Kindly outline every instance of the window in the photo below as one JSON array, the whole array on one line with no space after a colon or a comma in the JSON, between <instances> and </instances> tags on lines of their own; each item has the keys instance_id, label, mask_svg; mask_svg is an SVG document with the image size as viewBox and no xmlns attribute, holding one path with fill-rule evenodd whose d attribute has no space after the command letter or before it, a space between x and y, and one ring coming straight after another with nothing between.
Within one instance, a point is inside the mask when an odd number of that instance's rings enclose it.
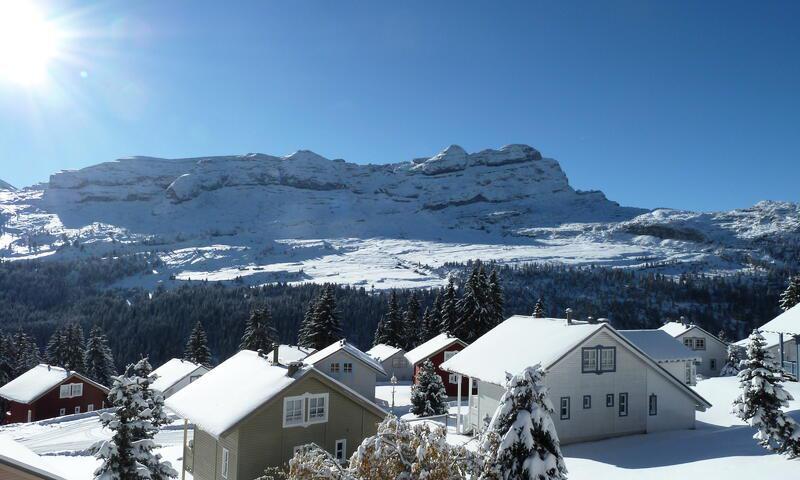
<instances>
[{"instance_id":1,"label":"window","mask_svg":"<svg viewBox=\"0 0 800 480\"><path fill-rule=\"evenodd\" d=\"M607 394L606 397L606 406L609 407L613 407L614 405L614 394Z\"/></svg>"},{"instance_id":2,"label":"window","mask_svg":"<svg viewBox=\"0 0 800 480\"><path fill-rule=\"evenodd\" d=\"M684 346L691 349L694 348L693 345L693 339L691 338L684 338L683 340Z\"/></svg>"},{"instance_id":3,"label":"window","mask_svg":"<svg viewBox=\"0 0 800 480\"><path fill-rule=\"evenodd\" d=\"M77 414L78 414L82 411L81 410L80 406L76 406L74 409L74 413Z\"/></svg>"},{"instance_id":4,"label":"window","mask_svg":"<svg viewBox=\"0 0 800 480\"><path fill-rule=\"evenodd\" d=\"M711 370L716 370L717 366L717 364L716 359L710 359L710 366Z\"/></svg>"},{"instance_id":5,"label":"window","mask_svg":"<svg viewBox=\"0 0 800 480\"><path fill-rule=\"evenodd\" d=\"M589 395L584 395L583 398L583 409L590 409L591 407L591 396Z\"/></svg>"},{"instance_id":6,"label":"window","mask_svg":"<svg viewBox=\"0 0 800 480\"><path fill-rule=\"evenodd\" d=\"M705 339L703 338L695 338L694 341L694 349L697 350L705 350Z\"/></svg>"},{"instance_id":7,"label":"window","mask_svg":"<svg viewBox=\"0 0 800 480\"><path fill-rule=\"evenodd\" d=\"M189 380L190 382L191 383L195 381L201 377L201 375L191 375Z\"/></svg>"},{"instance_id":8,"label":"window","mask_svg":"<svg viewBox=\"0 0 800 480\"><path fill-rule=\"evenodd\" d=\"M94 410L94 406L93 404L89 404L87 407L87 412L93 412Z\"/></svg>"},{"instance_id":9,"label":"window","mask_svg":"<svg viewBox=\"0 0 800 480\"><path fill-rule=\"evenodd\" d=\"M64 385L60 386L59 398L69 398L71 394L71 386L68 384Z\"/></svg>"},{"instance_id":10,"label":"window","mask_svg":"<svg viewBox=\"0 0 800 480\"><path fill-rule=\"evenodd\" d=\"M77 384L72 384L71 387L71 397L78 397L82 396L83 390L83 386L82 382Z\"/></svg>"},{"instance_id":11,"label":"window","mask_svg":"<svg viewBox=\"0 0 800 480\"><path fill-rule=\"evenodd\" d=\"M290 397L285 399L284 400L284 427L298 425L302 425L304 422L304 405L305 401L303 397Z\"/></svg>"},{"instance_id":12,"label":"window","mask_svg":"<svg viewBox=\"0 0 800 480\"><path fill-rule=\"evenodd\" d=\"M588 347L582 348L582 373L591 373L600 374L606 372L614 372L616 369L616 347L604 347L599 345L595 347Z\"/></svg>"},{"instance_id":13,"label":"window","mask_svg":"<svg viewBox=\"0 0 800 480\"><path fill-rule=\"evenodd\" d=\"M78 397L82 396L83 390L83 385L81 382L76 384L65 384L60 386L59 394L59 398L69 398Z\"/></svg>"},{"instance_id":14,"label":"window","mask_svg":"<svg viewBox=\"0 0 800 480\"><path fill-rule=\"evenodd\" d=\"M340 371L340 364L338 363L331 363L330 366L330 372L336 374L338 374Z\"/></svg>"},{"instance_id":15,"label":"window","mask_svg":"<svg viewBox=\"0 0 800 480\"><path fill-rule=\"evenodd\" d=\"M221 474L223 478L228 478L229 468L229 449L222 447L222 459Z\"/></svg>"},{"instance_id":16,"label":"window","mask_svg":"<svg viewBox=\"0 0 800 480\"><path fill-rule=\"evenodd\" d=\"M685 367L685 382L686 384L690 384L692 383L693 371L693 367L692 362L686 362Z\"/></svg>"},{"instance_id":17,"label":"window","mask_svg":"<svg viewBox=\"0 0 800 480\"><path fill-rule=\"evenodd\" d=\"M620 417L624 417L628 415L628 393L619 393L618 409L618 413Z\"/></svg>"},{"instance_id":18,"label":"window","mask_svg":"<svg viewBox=\"0 0 800 480\"><path fill-rule=\"evenodd\" d=\"M448 379L450 384L458 384L458 375L456 374L450 374Z\"/></svg>"},{"instance_id":19,"label":"window","mask_svg":"<svg viewBox=\"0 0 800 480\"><path fill-rule=\"evenodd\" d=\"M570 419L570 397L561 397L560 402L560 419L565 420Z\"/></svg>"},{"instance_id":20,"label":"window","mask_svg":"<svg viewBox=\"0 0 800 480\"><path fill-rule=\"evenodd\" d=\"M343 372L347 374L351 374L353 371L353 364L351 363L344 363L343 366Z\"/></svg>"},{"instance_id":21,"label":"window","mask_svg":"<svg viewBox=\"0 0 800 480\"><path fill-rule=\"evenodd\" d=\"M657 415L657 395L653 394L652 393L649 397L649 416L653 416Z\"/></svg>"},{"instance_id":22,"label":"window","mask_svg":"<svg viewBox=\"0 0 800 480\"><path fill-rule=\"evenodd\" d=\"M401 368L405 366L405 364L404 359L400 358L395 358L393 359L392 360L392 367L395 368Z\"/></svg>"},{"instance_id":23,"label":"window","mask_svg":"<svg viewBox=\"0 0 800 480\"><path fill-rule=\"evenodd\" d=\"M309 412L308 419L308 423L317 423L327 421L327 409L326 407L328 395L326 394L322 394L320 395L315 395L308 398Z\"/></svg>"},{"instance_id":24,"label":"window","mask_svg":"<svg viewBox=\"0 0 800 480\"><path fill-rule=\"evenodd\" d=\"M335 458L340 462L344 462L347 460L346 451L346 439L341 439L336 441L335 446L335 452L334 450Z\"/></svg>"},{"instance_id":25,"label":"window","mask_svg":"<svg viewBox=\"0 0 800 480\"><path fill-rule=\"evenodd\" d=\"M63 416L67 413L66 412L65 408L60 408L59 412L59 416Z\"/></svg>"},{"instance_id":26,"label":"window","mask_svg":"<svg viewBox=\"0 0 800 480\"><path fill-rule=\"evenodd\" d=\"M305 445L300 445L293 447L293 455L295 455L303 449Z\"/></svg>"}]
</instances>

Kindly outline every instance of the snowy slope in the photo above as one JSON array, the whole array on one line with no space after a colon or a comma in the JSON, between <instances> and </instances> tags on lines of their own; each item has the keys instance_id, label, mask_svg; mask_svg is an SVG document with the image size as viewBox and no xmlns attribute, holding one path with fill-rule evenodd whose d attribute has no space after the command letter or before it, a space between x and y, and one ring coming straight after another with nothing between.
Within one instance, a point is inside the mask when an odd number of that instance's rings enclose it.
<instances>
[{"instance_id":1,"label":"snowy slope","mask_svg":"<svg viewBox=\"0 0 800 480\"><path fill-rule=\"evenodd\" d=\"M168 269L146 278L129 279L129 285L188 279L230 280L240 276L249 283L331 281L383 288L440 285L444 280L443 263L479 258L509 263L543 261L639 268L660 265L671 271L689 269L723 273L751 268L754 263L782 262L800 250L800 208L797 204L765 202L746 210L703 214L662 209L654 211L620 206L599 192L573 190L558 162L525 145L510 145L500 149L469 153L454 145L433 156L400 163L363 165L328 159L307 150L283 157L260 154L170 160L137 156L52 175L48 183L16 191L0 190L0 258L9 259L88 255L158 251Z\"/></svg>"},{"instance_id":2,"label":"snowy slope","mask_svg":"<svg viewBox=\"0 0 800 480\"><path fill-rule=\"evenodd\" d=\"M8 190L13 191L17 189L10 184L0 179L0 190Z\"/></svg>"}]
</instances>

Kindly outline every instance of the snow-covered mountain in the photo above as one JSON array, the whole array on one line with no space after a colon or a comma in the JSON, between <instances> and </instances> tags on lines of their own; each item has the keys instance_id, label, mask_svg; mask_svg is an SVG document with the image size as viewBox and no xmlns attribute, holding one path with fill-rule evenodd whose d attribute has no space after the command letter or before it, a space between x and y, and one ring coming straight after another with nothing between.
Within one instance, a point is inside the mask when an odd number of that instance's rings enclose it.
<instances>
[{"instance_id":1,"label":"snow-covered mountain","mask_svg":"<svg viewBox=\"0 0 800 480\"><path fill-rule=\"evenodd\" d=\"M10 184L0 179L0 190L15 190L15 187L14 187Z\"/></svg>"},{"instance_id":2,"label":"snow-covered mountain","mask_svg":"<svg viewBox=\"0 0 800 480\"><path fill-rule=\"evenodd\" d=\"M275 281L332 281L384 288L437 285L444 281L443 263L479 258L511 263L541 261L635 267L659 265L670 271L697 269L713 272L730 272L794 258L800 250L800 206L790 203L763 202L749 209L720 213L697 213L661 209L653 211L621 206L598 191L573 190L558 162L523 144L469 154L454 144L433 157L392 164L362 165L328 159L306 150L282 157L259 154L170 160L145 157L128 158L52 175L48 183L20 190L0 190L0 257L10 259L156 251L168 268L130 283L143 284L171 279L229 280L239 276L252 283Z\"/></svg>"}]
</instances>

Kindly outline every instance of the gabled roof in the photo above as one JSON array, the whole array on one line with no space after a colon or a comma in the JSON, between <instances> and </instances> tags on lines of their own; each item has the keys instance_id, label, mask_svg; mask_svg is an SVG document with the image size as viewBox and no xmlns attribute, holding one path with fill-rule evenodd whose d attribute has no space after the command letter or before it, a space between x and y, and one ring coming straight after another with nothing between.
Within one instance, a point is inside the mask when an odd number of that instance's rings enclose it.
<instances>
[{"instance_id":1,"label":"gabled roof","mask_svg":"<svg viewBox=\"0 0 800 480\"><path fill-rule=\"evenodd\" d=\"M644 352L657 361L677 361L702 360L699 356L690 350L668 333L662 330L657 329L655 330L618 330L619 333Z\"/></svg>"},{"instance_id":2,"label":"gabled roof","mask_svg":"<svg viewBox=\"0 0 800 480\"><path fill-rule=\"evenodd\" d=\"M440 334L406 353L406 357L412 365L414 365L425 359L435 355L446 348L457 343L465 347L468 345L465 342L445 332Z\"/></svg>"},{"instance_id":3,"label":"gabled roof","mask_svg":"<svg viewBox=\"0 0 800 480\"><path fill-rule=\"evenodd\" d=\"M703 407L711 407L710 403L682 382L670 374L654 360L623 336L607 323L591 323L576 321L568 324L565 319L543 318L536 318L528 316L513 316L498 325L440 366L443 370L467 376L498 385L505 385L506 372L517 373L530 366L538 364L545 369L549 369L588 339L602 330L630 349L634 354Z\"/></svg>"},{"instance_id":4,"label":"gabled roof","mask_svg":"<svg viewBox=\"0 0 800 480\"><path fill-rule=\"evenodd\" d=\"M47 480L64 480L63 477L52 472L39 455L5 435L0 435L0 465L8 465L31 475L35 478L39 478Z\"/></svg>"},{"instance_id":5,"label":"gabled roof","mask_svg":"<svg viewBox=\"0 0 800 480\"><path fill-rule=\"evenodd\" d=\"M184 359L173 358L152 372L151 377L156 379L149 385L152 389L164 392L186 377L200 369L208 371L207 368Z\"/></svg>"},{"instance_id":6,"label":"gabled roof","mask_svg":"<svg viewBox=\"0 0 800 480\"><path fill-rule=\"evenodd\" d=\"M785 311L772 320L761 326L760 329L763 332L768 332L781 333L793 335L800 335L800 304L799 304Z\"/></svg>"},{"instance_id":7,"label":"gabled roof","mask_svg":"<svg viewBox=\"0 0 800 480\"><path fill-rule=\"evenodd\" d=\"M659 328L659 330L664 331L673 337L676 338L692 330L698 330L725 346L726 344L715 335L697 325L678 322L668 322Z\"/></svg>"},{"instance_id":8,"label":"gabled roof","mask_svg":"<svg viewBox=\"0 0 800 480\"><path fill-rule=\"evenodd\" d=\"M302 361L312 354L316 352L316 349L292 345L279 345L278 353L279 357L279 362L287 366L290 362ZM269 352L268 356L271 360L274 350Z\"/></svg>"},{"instance_id":9,"label":"gabled roof","mask_svg":"<svg viewBox=\"0 0 800 480\"><path fill-rule=\"evenodd\" d=\"M764 338L766 342L766 348L771 348L779 345L780 341L780 337L778 333L766 331L761 331L761 333ZM749 338L745 338L734 343L736 345L744 348L748 345ZM793 337L790 335L784 335L784 343L786 344L793 341Z\"/></svg>"},{"instance_id":10,"label":"gabled roof","mask_svg":"<svg viewBox=\"0 0 800 480\"><path fill-rule=\"evenodd\" d=\"M385 344L376 345L366 352L369 355L380 362L384 361L399 353L403 352L402 348L397 347Z\"/></svg>"},{"instance_id":11,"label":"gabled roof","mask_svg":"<svg viewBox=\"0 0 800 480\"><path fill-rule=\"evenodd\" d=\"M305 358L302 363L314 365L334 354L340 351L345 351L351 356L359 360L380 374L385 375L387 374L383 366L372 357L344 340L340 340L317 352Z\"/></svg>"},{"instance_id":12,"label":"gabled roof","mask_svg":"<svg viewBox=\"0 0 800 480\"><path fill-rule=\"evenodd\" d=\"M69 377L74 376L78 377L81 381L92 384L107 393L109 389L76 372L57 367L44 364L39 364L0 388L0 396L9 400L20 403L27 404L34 402L60 384Z\"/></svg>"},{"instance_id":13,"label":"gabled roof","mask_svg":"<svg viewBox=\"0 0 800 480\"><path fill-rule=\"evenodd\" d=\"M293 376L288 376L288 368L283 365L274 365L266 358L253 351L243 350L238 353L166 400L165 404L179 415L191 421L202 430L218 438L222 436L259 409L277 397L290 386L310 374L316 374L317 378L337 389L381 415L386 414L378 406L334 379L328 377L309 365L303 365Z\"/></svg>"}]
</instances>

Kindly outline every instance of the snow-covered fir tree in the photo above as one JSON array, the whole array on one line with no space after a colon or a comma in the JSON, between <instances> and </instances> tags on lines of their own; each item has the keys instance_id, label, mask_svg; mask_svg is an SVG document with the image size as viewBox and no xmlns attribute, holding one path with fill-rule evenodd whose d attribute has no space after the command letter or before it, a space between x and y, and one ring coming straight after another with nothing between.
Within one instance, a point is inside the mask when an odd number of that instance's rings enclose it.
<instances>
[{"instance_id":1,"label":"snow-covered fir tree","mask_svg":"<svg viewBox=\"0 0 800 480\"><path fill-rule=\"evenodd\" d=\"M433 364L430 360L426 360L417 374L415 383L411 388L411 401L412 403L411 412L420 417L425 417L444 414L448 412L447 397L446 390L441 377L436 371Z\"/></svg>"},{"instance_id":2,"label":"snow-covered fir tree","mask_svg":"<svg viewBox=\"0 0 800 480\"><path fill-rule=\"evenodd\" d=\"M482 458L482 470L479 478L486 480L514 479L527 480L565 480L567 471L561 451L557 434L552 419L553 408L548 396L548 389L545 385L545 372L537 364L508 379L505 392L482 440L480 451Z\"/></svg>"},{"instance_id":3,"label":"snow-covered fir tree","mask_svg":"<svg viewBox=\"0 0 800 480\"><path fill-rule=\"evenodd\" d=\"M184 351L184 359L207 367L211 367L211 355L206 334L204 329L200 321L198 321L191 332Z\"/></svg>"},{"instance_id":4,"label":"snow-covered fir tree","mask_svg":"<svg viewBox=\"0 0 800 480\"><path fill-rule=\"evenodd\" d=\"M740 370L740 364L744 356L744 348L735 344L729 344L727 348L727 356L725 364L719 374L724 377L729 376L737 376Z\"/></svg>"},{"instance_id":5,"label":"snow-covered fir tree","mask_svg":"<svg viewBox=\"0 0 800 480\"><path fill-rule=\"evenodd\" d=\"M273 322L271 313L266 306L259 306L253 309L246 323L244 332L240 346L240 350L247 350L269 352L278 340L278 334Z\"/></svg>"},{"instance_id":6,"label":"snow-covered fir tree","mask_svg":"<svg viewBox=\"0 0 800 480\"><path fill-rule=\"evenodd\" d=\"M777 367L766 348L766 342L761 332L755 329L748 339L746 357L740 364L741 369L738 375L740 386L740 394L733 403L733 414L758 430L754 437L763 448L794 457L800 456L800 426L781 410L794 398L783 388L782 383L786 378L785 373Z\"/></svg>"},{"instance_id":7,"label":"snow-covered fir tree","mask_svg":"<svg viewBox=\"0 0 800 480\"><path fill-rule=\"evenodd\" d=\"M383 344L389 345L401 348L405 348L406 332L404 326L403 317L397 297L396 293L393 289L389 298L387 311L380 320L377 327L374 339L374 345Z\"/></svg>"},{"instance_id":8,"label":"snow-covered fir tree","mask_svg":"<svg viewBox=\"0 0 800 480\"><path fill-rule=\"evenodd\" d=\"M504 320L504 301L502 288L497 270L493 269L488 280L488 303L492 320L492 326L496 326Z\"/></svg>"},{"instance_id":9,"label":"snow-covered fir tree","mask_svg":"<svg viewBox=\"0 0 800 480\"><path fill-rule=\"evenodd\" d=\"M456 330L458 322L458 309L457 311L458 298L453 278L451 277L445 290L442 298L441 307L439 311L439 316L441 328L441 333L448 332L452 333Z\"/></svg>"},{"instance_id":10,"label":"snow-covered fir tree","mask_svg":"<svg viewBox=\"0 0 800 480\"><path fill-rule=\"evenodd\" d=\"M320 350L343 338L341 326L338 315L334 293L334 288L332 284L326 284L315 304L312 316L308 324L304 326L305 330L304 335L304 346Z\"/></svg>"},{"instance_id":11,"label":"snow-covered fir tree","mask_svg":"<svg viewBox=\"0 0 800 480\"><path fill-rule=\"evenodd\" d=\"M417 297L416 292L412 291L411 295L408 300L404 317L404 335L402 348L409 351L416 347L420 342L420 332L421 328L420 311L420 305Z\"/></svg>"},{"instance_id":12,"label":"snow-covered fir tree","mask_svg":"<svg viewBox=\"0 0 800 480\"><path fill-rule=\"evenodd\" d=\"M314 319L314 314L316 303L316 299L309 303L305 314L298 331L297 345L304 347L312 348L308 336L308 334L311 330Z\"/></svg>"},{"instance_id":13,"label":"snow-covered fir tree","mask_svg":"<svg viewBox=\"0 0 800 480\"><path fill-rule=\"evenodd\" d=\"M534 307L532 316L535 318L545 318L545 309L543 301L540 297L536 303Z\"/></svg>"},{"instance_id":14,"label":"snow-covered fir tree","mask_svg":"<svg viewBox=\"0 0 800 480\"><path fill-rule=\"evenodd\" d=\"M431 308L426 308L423 314L421 323L419 339L419 343L424 343L440 333L440 328L437 317L435 313L435 307Z\"/></svg>"},{"instance_id":15,"label":"snow-covered fir tree","mask_svg":"<svg viewBox=\"0 0 800 480\"><path fill-rule=\"evenodd\" d=\"M85 342L83 330L79 323L75 322L66 327L64 335L64 351L65 357L63 366L69 370L76 371L81 373L85 372L85 364L84 360L85 354Z\"/></svg>"},{"instance_id":16,"label":"snow-covered fir tree","mask_svg":"<svg viewBox=\"0 0 800 480\"><path fill-rule=\"evenodd\" d=\"M780 298L780 306L783 311L788 310L796 305L800 303L800 275L797 275L790 278L787 287L781 295Z\"/></svg>"},{"instance_id":17,"label":"snow-covered fir tree","mask_svg":"<svg viewBox=\"0 0 800 480\"><path fill-rule=\"evenodd\" d=\"M13 338L13 350L14 355L12 368L13 367L14 376L18 376L41 363L41 358L38 346L32 338L19 327Z\"/></svg>"},{"instance_id":18,"label":"snow-covered fir tree","mask_svg":"<svg viewBox=\"0 0 800 480\"><path fill-rule=\"evenodd\" d=\"M0 332L0 387L11 381L14 376L15 369L13 362L16 355L14 345L7 335ZM4 409L0 411L6 411Z\"/></svg>"},{"instance_id":19,"label":"snow-covered fir tree","mask_svg":"<svg viewBox=\"0 0 800 480\"><path fill-rule=\"evenodd\" d=\"M135 365L129 365L124 374L114 378L108 397L113 412L103 412L100 416L101 424L113 432L112 438L95 445L95 456L103 462L94 472L94 480L164 480L177 477L177 473L168 462L162 462L159 456L152 451L156 446L152 439L159 430L153 420L153 405L146 397L144 386L148 380L137 375Z\"/></svg>"},{"instance_id":20,"label":"snow-covered fir tree","mask_svg":"<svg viewBox=\"0 0 800 480\"><path fill-rule=\"evenodd\" d=\"M112 352L108 344L107 339L99 325L95 325L90 331L89 338L87 342L84 360L85 366L85 374L90 378L103 385L110 385L114 376L116 375L116 368Z\"/></svg>"},{"instance_id":21,"label":"snow-covered fir tree","mask_svg":"<svg viewBox=\"0 0 800 480\"><path fill-rule=\"evenodd\" d=\"M455 329L450 333L470 344L495 326L498 318L492 307L488 280L482 264L477 264L473 269L471 274L464 286L464 292L457 305L458 319Z\"/></svg>"},{"instance_id":22,"label":"snow-covered fir tree","mask_svg":"<svg viewBox=\"0 0 800 480\"><path fill-rule=\"evenodd\" d=\"M53 333L48 341L45 350L45 358L48 364L61 367L65 367L67 360L66 342L67 342L65 327L58 327Z\"/></svg>"}]
</instances>

